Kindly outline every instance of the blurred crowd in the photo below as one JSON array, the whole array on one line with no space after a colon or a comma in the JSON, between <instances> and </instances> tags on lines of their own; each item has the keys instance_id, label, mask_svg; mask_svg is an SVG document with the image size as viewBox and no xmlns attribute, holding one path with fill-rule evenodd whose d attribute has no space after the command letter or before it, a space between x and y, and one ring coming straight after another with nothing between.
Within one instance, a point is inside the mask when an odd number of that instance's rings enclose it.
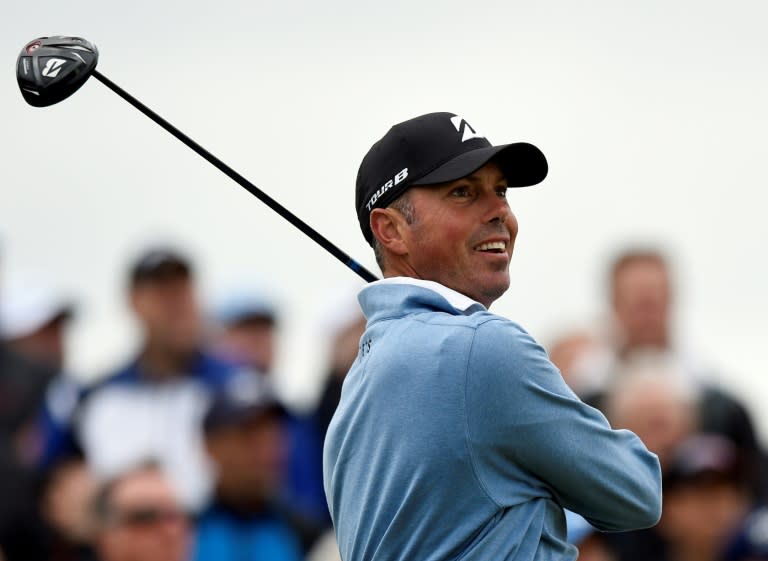
<instances>
[{"instance_id":1,"label":"blurred crowd","mask_svg":"<svg viewBox=\"0 0 768 561\"><path fill-rule=\"evenodd\" d=\"M340 309L327 335L331 349L321 392L312 410L295 412L276 394L273 381L280 330L280 310L258 290L233 291L211 307L200 300L194 261L174 247L158 246L146 249L125 267L125 293L142 335L137 354L91 383L66 371L66 334L77 308L52 287L43 290L31 285L0 291L0 561L302 561L339 561L322 486L322 442L339 398L344 375L356 356L365 321L358 309ZM595 329L591 321L551 341L546 350L576 395L604 413L614 428L632 429L661 460L664 486L663 518L655 528L618 534L599 533L576 514L567 513L569 540L578 546L584 561L711 561L768 559L768 463L749 410L734 396L713 382L717 377L694 350L683 348L675 329L674 300L677 290L669 260L657 249L627 249L607 265L605 299L611 315Z\"/></svg>"},{"instance_id":2,"label":"blurred crowd","mask_svg":"<svg viewBox=\"0 0 768 561\"><path fill-rule=\"evenodd\" d=\"M279 309L257 289L232 291L209 307L200 298L194 261L176 248L158 245L147 249L126 265L124 293L142 334L137 354L91 383L66 371L65 339L77 306L44 281L0 290L0 558L5 561L65 560L142 561L223 560L338 560L322 485L322 441L340 393L342 378L355 356L364 321L359 310L341 312L328 336L333 346L322 393L315 410L299 413L290 410L275 392L273 378L280 320Z\"/></svg>"},{"instance_id":3,"label":"blurred crowd","mask_svg":"<svg viewBox=\"0 0 768 561\"><path fill-rule=\"evenodd\" d=\"M680 289L675 284L671 263L660 250L640 248L622 251L608 267L606 283L607 308L611 311L609 320L598 329L578 329L557 339L551 346L549 355L577 396L602 411L615 429L628 429L636 433L660 459L663 480L663 510L659 525L647 530L613 534L596 532L586 521L568 512L569 539L580 548L580 559L610 561L711 561L768 559L768 513L761 509L768 497L768 465L749 411L737 398L712 381L718 378L699 354L683 345L684 334L675 333L674 300Z\"/></svg>"}]
</instances>

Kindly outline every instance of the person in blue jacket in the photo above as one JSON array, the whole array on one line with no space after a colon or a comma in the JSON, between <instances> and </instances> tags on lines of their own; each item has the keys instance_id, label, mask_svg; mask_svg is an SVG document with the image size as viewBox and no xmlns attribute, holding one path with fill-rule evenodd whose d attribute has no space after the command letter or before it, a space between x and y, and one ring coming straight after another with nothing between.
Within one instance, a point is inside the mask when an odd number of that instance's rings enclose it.
<instances>
[{"instance_id":1,"label":"person in blue jacket","mask_svg":"<svg viewBox=\"0 0 768 561\"><path fill-rule=\"evenodd\" d=\"M632 432L612 429L603 414L581 402L565 383L543 348L520 326L487 310L510 286L509 266L519 225L507 201L507 188L538 184L547 175L547 161L540 150L527 142L494 146L458 115L433 112L395 125L365 156L358 172L355 203L362 232L373 249L386 279L365 286L358 297L368 322L356 359L344 382L341 399L324 443L324 484L343 561L574 560L579 552L567 542L564 508L579 514L601 531L619 531L653 526L662 511L659 461Z\"/></svg>"},{"instance_id":2,"label":"person in blue jacket","mask_svg":"<svg viewBox=\"0 0 768 561\"><path fill-rule=\"evenodd\" d=\"M242 561L301 561L320 533L300 512L294 503L284 501L281 493L291 450L288 413L276 396L268 379L263 376L249 376L214 395L203 421L206 450L215 467L216 477L213 497L196 521L196 542L193 561L237 560Z\"/></svg>"}]
</instances>

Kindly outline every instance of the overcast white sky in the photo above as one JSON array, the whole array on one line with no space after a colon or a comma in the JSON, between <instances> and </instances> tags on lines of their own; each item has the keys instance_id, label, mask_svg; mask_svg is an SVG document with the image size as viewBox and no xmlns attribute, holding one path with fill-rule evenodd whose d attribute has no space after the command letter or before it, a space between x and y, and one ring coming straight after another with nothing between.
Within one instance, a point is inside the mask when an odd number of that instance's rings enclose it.
<instances>
[{"instance_id":1,"label":"overcast white sky","mask_svg":"<svg viewBox=\"0 0 768 561\"><path fill-rule=\"evenodd\" d=\"M76 294L82 309L72 334L71 367L87 376L106 368L133 349L135 335L122 301L121 284L126 261L141 246L156 239L176 240L197 258L206 295L229 283L258 278L278 293L285 315L280 371L286 390L297 398L312 395L320 368L322 316L332 295L356 284L354 275L231 181L93 79L65 103L45 109L29 108L18 92L13 70L20 47L37 36L64 34L84 36L100 47L99 69L208 148L370 268L376 264L358 229L354 211L354 180L361 157L391 124L430 111L456 111L495 143L525 140L538 144L550 160L550 175L542 186L511 192L510 200L521 226L512 268L513 286L493 310L521 323L543 342L565 327L595 320L603 311L602 276L607 258L626 243L660 244L675 257L680 279L679 323L682 338L720 368L722 381L750 403L768 435L768 415L759 408L768 396L768 279L766 201L768 141L768 3L762 1L516 2L310 0L269 2L133 0L45 2L4 4L0 20L0 234L4 277L32 270Z\"/></svg>"}]
</instances>

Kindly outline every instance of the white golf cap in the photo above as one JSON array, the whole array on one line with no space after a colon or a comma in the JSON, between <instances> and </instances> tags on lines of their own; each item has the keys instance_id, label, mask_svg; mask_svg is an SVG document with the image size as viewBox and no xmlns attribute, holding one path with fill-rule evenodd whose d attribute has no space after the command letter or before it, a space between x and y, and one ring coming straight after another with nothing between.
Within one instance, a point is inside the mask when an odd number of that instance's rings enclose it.
<instances>
[{"instance_id":1,"label":"white golf cap","mask_svg":"<svg viewBox=\"0 0 768 561\"><path fill-rule=\"evenodd\" d=\"M62 292L43 286L15 283L9 283L0 289L0 337L5 340L17 339L33 333L57 318L70 318L74 312L74 302Z\"/></svg>"}]
</instances>

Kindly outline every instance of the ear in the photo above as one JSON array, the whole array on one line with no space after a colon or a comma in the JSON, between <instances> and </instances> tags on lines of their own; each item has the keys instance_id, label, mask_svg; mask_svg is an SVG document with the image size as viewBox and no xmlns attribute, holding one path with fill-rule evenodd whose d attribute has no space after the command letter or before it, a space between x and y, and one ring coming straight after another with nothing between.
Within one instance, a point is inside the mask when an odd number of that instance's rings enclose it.
<instances>
[{"instance_id":1,"label":"ear","mask_svg":"<svg viewBox=\"0 0 768 561\"><path fill-rule=\"evenodd\" d=\"M144 303L146 299L144 295L144 291L143 287L139 286L135 286L130 289L128 297L129 302L131 310L137 315L141 315L144 309Z\"/></svg>"},{"instance_id":2,"label":"ear","mask_svg":"<svg viewBox=\"0 0 768 561\"><path fill-rule=\"evenodd\" d=\"M387 208L378 208L372 210L370 217L370 224L373 235L379 242L383 248L392 253L402 256L408 253L403 234L407 225L402 215L393 209Z\"/></svg>"}]
</instances>

